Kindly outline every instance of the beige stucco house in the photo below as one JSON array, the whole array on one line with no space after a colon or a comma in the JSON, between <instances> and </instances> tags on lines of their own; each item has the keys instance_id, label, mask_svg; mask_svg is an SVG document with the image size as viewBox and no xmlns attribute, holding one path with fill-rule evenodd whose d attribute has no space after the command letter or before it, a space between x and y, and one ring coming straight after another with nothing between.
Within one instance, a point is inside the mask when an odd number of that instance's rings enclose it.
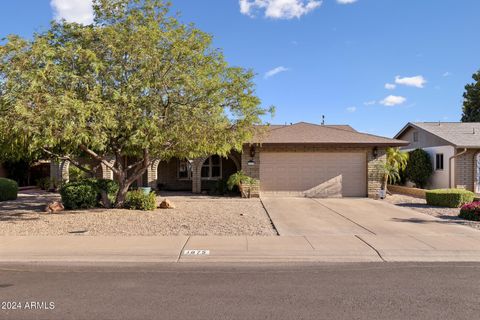
<instances>
[{"instance_id":1,"label":"beige stucco house","mask_svg":"<svg viewBox=\"0 0 480 320\"><path fill-rule=\"evenodd\" d=\"M480 123L455 123L433 122L417 122L413 123L408 123L394 138L409 141L409 145L402 148L405 150L413 150L419 148L424 150L430 154L432 161L434 172L428 184L428 188L434 189L441 188L451 188L453 187L464 188L480 194Z\"/></svg>"},{"instance_id":2,"label":"beige stucco house","mask_svg":"<svg viewBox=\"0 0 480 320\"><path fill-rule=\"evenodd\" d=\"M382 182L381 166L385 161L385 151L387 147L406 146L408 142L358 132L349 126L321 125L302 122L289 125L271 125L263 128L253 140L244 144L242 152L233 152L226 158L215 155L203 158L190 160L184 159L171 159L167 161L154 161L145 174L136 184L140 186L149 186L156 189L186 191L197 193L207 190L220 179L226 179L235 172L242 170L248 175L260 181L260 192L264 194L297 195L315 197L378 197ZM51 172L53 179L62 180L68 179L68 163L52 163ZM113 173L103 165L98 175L104 178L113 179Z\"/></svg>"}]
</instances>

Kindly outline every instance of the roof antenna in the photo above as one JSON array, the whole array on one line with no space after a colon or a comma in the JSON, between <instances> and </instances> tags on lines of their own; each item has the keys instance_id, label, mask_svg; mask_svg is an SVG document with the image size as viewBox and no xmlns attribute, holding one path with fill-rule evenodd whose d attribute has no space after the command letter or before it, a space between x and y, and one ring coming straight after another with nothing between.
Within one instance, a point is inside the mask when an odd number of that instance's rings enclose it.
<instances>
[{"instance_id":1,"label":"roof antenna","mask_svg":"<svg viewBox=\"0 0 480 320\"><path fill-rule=\"evenodd\" d=\"M321 125L324 126L325 124L325 115L322 115L322 120Z\"/></svg>"}]
</instances>

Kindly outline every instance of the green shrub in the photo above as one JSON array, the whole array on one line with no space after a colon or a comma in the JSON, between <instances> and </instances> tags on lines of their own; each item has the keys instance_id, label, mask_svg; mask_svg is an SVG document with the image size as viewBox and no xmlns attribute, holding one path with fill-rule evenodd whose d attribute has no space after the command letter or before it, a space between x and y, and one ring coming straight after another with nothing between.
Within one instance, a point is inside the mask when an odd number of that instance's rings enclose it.
<instances>
[{"instance_id":1,"label":"green shrub","mask_svg":"<svg viewBox=\"0 0 480 320\"><path fill-rule=\"evenodd\" d=\"M62 196L62 201L64 204L66 209L86 209L103 206L109 207L110 203L106 204L105 201L113 202L119 189L118 183L112 180L89 178L76 181L65 184L61 189L60 192Z\"/></svg>"},{"instance_id":2,"label":"green shrub","mask_svg":"<svg viewBox=\"0 0 480 320\"><path fill-rule=\"evenodd\" d=\"M476 221L480 221L480 202L472 202L474 203L467 204L463 206L460 212L459 217L467 220Z\"/></svg>"},{"instance_id":3,"label":"green shrub","mask_svg":"<svg viewBox=\"0 0 480 320\"><path fill-rule=\"evenodd\" d=\"M427 204L435 206L443 207L458 208L464 205L473 201L475 197L474 193L467 190L461 189L441 189L437 190L430 190L426 192L426 196Z\"/></svg>"},{"instance_id":4,"label":"green shrub","mask_svg":"<svg viewBox=\"0 0 480 320\"><path fill-rule=\"evenodd\" d=\"M13 200L17 199L18 191L18 186L17 182L14 181L9 179L4 178L0 178L0 201L4 201Z\"/></svg>"},{"instance_id":5,"label":"green shrub","mask_svg":"<svg viewBox=\"0 0 480 320\"><path fill-rule=\"evenodd\" d=\"M62 201L66 209L72 210L81 209L88 209L96 207L98 203L98 189L93 185L85 181L81 181L77 182L74 182L63 185L60 191Z\"/></svg>"},{"instance_id":6,"label":"green shrub","mask_svg":"<svg viewBox=\"0 0 480 320\"><path fill-rule=\"evenodd\" d=\"M36 181L37 188L38 186L41 190L45 190L48 191L50 188L51 183L50 178L41 178Z\"/></svg>"},{"instance_id":7,"label":"green shrub","mask_svg":"<svg viewBox=\"0 0 480 320\"><path fill-rule=\"evenodd\" d=\"M153 192L146 194L141 190L134 190L136 191L131 191L127 193L126 201L125 204L125 208L135 210L151 211L155 210L157 206L155 193Z\"/></svg>"},{"instance_id":8,"label":"green shrub","mask_svg":"<svg viewBox=\"0 0 480 320\"><path fill-rule=\"evenodd\" d=\"M255 179L250 177L247 175L242 171L238 171L230 176L227 182L227 186L229 190L232 190L235 186L240 187L241 184L245 184L250 185L254 184L256 181Z\"/></svg>"},{"instance_id":9,"label":"green shrub","mask_svg":"<svg viewBox=\"0 0 480 320\"><path fill-rule=\"evenodd\" d=\"M418 188L424 188L433 173L433 168L430 156L427 152L421 149L417 149L409 153L409 160L405 172L407 179L415 183Z\"/></svg>"}]
</instances>

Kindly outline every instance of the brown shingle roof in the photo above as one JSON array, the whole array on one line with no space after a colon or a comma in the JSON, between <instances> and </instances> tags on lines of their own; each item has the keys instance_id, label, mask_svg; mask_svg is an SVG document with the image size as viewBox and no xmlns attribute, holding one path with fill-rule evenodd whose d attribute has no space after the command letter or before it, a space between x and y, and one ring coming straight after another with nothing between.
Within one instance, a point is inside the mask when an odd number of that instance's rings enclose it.
<instances>
[{"instance_id":1,"label":"brown shingle roof","mask_svg":"<svg viewBox=\"0 0 480 320\"><path fill-rule=\"evenodd\" d=\"M291 125L281 126L276 125L268 126L266 132L257 135L254 139L253 143L274 144L320 144L335 145L339 144L346 145L367 145L390 146L399 146L408 145L408 142L358 132L349 126L338 126L320 125L303 122L299 122Z\"/></svg>"}]
</instances>

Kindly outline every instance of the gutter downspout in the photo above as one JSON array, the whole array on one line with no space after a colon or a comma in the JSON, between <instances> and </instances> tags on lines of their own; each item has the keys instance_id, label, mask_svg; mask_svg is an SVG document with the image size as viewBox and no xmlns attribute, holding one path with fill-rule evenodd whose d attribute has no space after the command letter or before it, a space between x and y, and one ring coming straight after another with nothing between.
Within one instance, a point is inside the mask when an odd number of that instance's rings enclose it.
<instances>
[{"instance_id":1,"label":"gutter downspout","mask_svg":"<svg viewBox=\"0 0 480 320\"><path fill-rule=\"evenodd\" d=\"M453 160L467 153L468 149L467 148L463 148L465 149L461 152L449 158L449 188L452 188L452 176Z\"/></svg>"}]
</instances>

